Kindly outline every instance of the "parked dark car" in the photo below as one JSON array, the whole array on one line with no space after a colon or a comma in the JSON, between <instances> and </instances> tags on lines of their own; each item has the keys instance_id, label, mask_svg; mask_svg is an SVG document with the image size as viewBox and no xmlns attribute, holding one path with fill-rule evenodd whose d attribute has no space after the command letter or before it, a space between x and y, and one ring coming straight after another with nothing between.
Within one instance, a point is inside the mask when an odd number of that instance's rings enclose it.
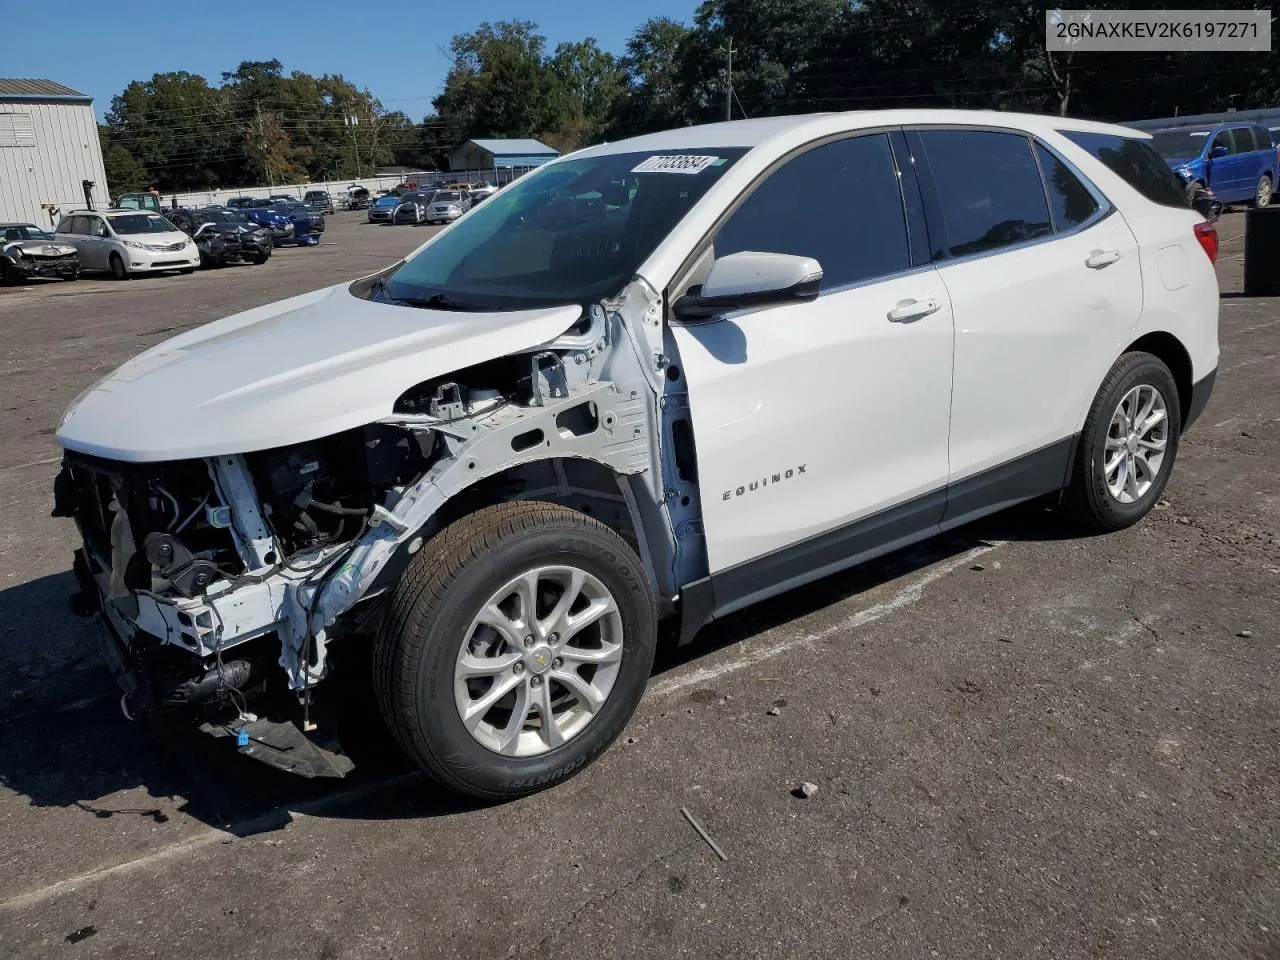
<instances>
[{"instance_id":1,"label":"parked dark car","mask_svg":"<svg viewBox=\"0 0 1280 960\"><path fill-rule=\"evenodd\" d=\"M315 246L319 244L321 235L325 230L326 225L324 215L312 209L305 203L295 200L278 202L275 208L288 216L294 227L294 241L299 245Z\"/></svg>"},{"instance_id":2,"label":"parked dark car","mask_svg":"<svg viewBox=\"0 0 1280 960\"><path fill-rule=\"evenodd\" d=\"M424 222L434 191L415 191L403 194L399 198L400 204L394 208L392 220L393 224L420 224Z\"/></svg>"},{"instance_id":3,"label":"parked dark car","mask_svg":"<svg viewBox=\"0 0 1280 960\"><path fill-rule=\"evenodd\" d=\"M247 207L259 198L244 196L228 199L225 206L230 209L242 209Z\"/></svg>"},{"instance_id":4,"label":"parked dark car","mask_svg":"<svg viewBox=\"0 0 1280 960\"><path fill-rule=\"evenodd\" d=\"M369 223L392 223L396 208L401 204L398 196L389 194L377 198L368 208L367 218Z\"/></svg>"},{"instance_id":5,"label":"parked dark car","mask_svg":"<svg viewBox=\"0 0 1280 960\"><path fill-rule=\"evenodd\" d=\"M74 246L59 242L53 234L28 223L0 223L0 284L19 282L32 277L59 277L66 280L77 280L81 267L78 251Z\"/></svg>"},{"instance_id":6,"label":"parked dark car","mask_svg":"<svg viewBox=\"0 0 1280 960\"><path fill-rule=\"evenodd\" d=\"M333 215L335 210L331 195L327 191L319 190L306 191L303 202L318 213Z\"/></svg>"},{"instance_id":7,"label":"parked dark car","mask_svg":"<svg viewBox=\"0 0 1280 960\"><path fill-rule=\"evenodd\" d=\"M258 264L266 262L272 250L272 241L269 229L253 223L240 212L223 208L203 208L194 210L182 209L166 211L165 217L193 239L200 251L202 267L216 267L240 261Z\"/></svg>"},{"instance_id":8,"label":"parked dark car","mask_svg":"<svg viewBox=\"0 0 1280 960\"><path fill-rule=\"evenodd\" d=\"M279 209L275 202L264 199L250 198L247 202L238 208L250 221L271 231L273 243L277 246L294 242L295 225L290 217Z\"/></svg>"},{"instance_id":9,"label":"parked dark car","mask_svg":"<svg viewBox=\"0 0 1280 960\"><path fill-rule=\"evenodd\" d=\"M1210 188L1222 203L1250 202L1259 207L1270 205L1277 177L1277 151L1268 128L1246 123L1228 123L1215 126L1174 128L1154 131L1152 145L1165 161L1183 179L1189 200L1194 197L1196 184Z\"/></svg>"}]
</instances>

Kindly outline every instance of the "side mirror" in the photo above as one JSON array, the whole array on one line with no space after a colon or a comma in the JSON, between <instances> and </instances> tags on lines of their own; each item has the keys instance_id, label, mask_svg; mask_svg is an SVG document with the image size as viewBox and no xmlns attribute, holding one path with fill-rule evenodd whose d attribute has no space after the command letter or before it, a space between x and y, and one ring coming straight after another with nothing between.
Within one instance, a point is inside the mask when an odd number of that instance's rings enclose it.
<instances>
[{"instance_id":1,"label":"side mirror","mask_svg":"<svg viewBox=\"0 0 1280 960\"><path fill-rule=\"evenodd\" d=\"M776 253L745 251L717 259L704 283L692 289L673 304L673 315L682 320L699 320L732 310L817 299L823 274L821 265L815 258Z\"/></svg>"},{"instance_id":2,"label":"side mirror","mask_svg":"<svg viewBox=\"0 0 1280 960\"><path fill-rule=\"evenodd\" d=\"M1228 154L1228 147L1220 145L1215 145L1210 148L1208 156L1211 159L1215 159L1223 157Z\"/></svg>"}]
</instances>

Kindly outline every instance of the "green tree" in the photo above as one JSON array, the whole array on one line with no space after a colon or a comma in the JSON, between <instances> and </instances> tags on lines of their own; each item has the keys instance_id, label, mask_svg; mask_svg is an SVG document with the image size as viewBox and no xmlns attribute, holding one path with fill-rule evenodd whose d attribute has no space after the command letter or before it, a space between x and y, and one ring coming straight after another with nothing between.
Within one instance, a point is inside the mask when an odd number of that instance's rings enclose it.
<instances>
[{"instance_id":1,"label":"green tree","mask_svg":"<svg viewBox=\"0 0 1280 960\"><path fill-rule=\"evenodd\" d=\"M651 18L638 27L627 42L626 51L620 62L626 84L623 93L614 110L610 132L613 137L630 136L680 125L688 121L688 105L683 98L680 86L680 62L692 31L682 24L668 18Z\"/></svg>"},{"instance_id":2,"label":"green tree","mask_svg":"<svg viewBox=\"0 0 1280 960\"><path fill-rule=\"evenodd\" d=\"M555 130L555 145L565 150L573 150L597 141L605 130L626 88L626 74L616 57L601 50L593 37L583 41L560 43L547 65L557 81L558 113Z\"/></svg>"},{"instance_id":3,"label":"green tree","mask_svg":"<svg viewBox=\"0 0 1280 960\"><path fill-rule=\"evenodd\" d=\"M535 137L557 128L558 79L544 58L545 38L536 33L536 25L527 21L504 21L494 24L484 23L472 33L456 35L449 46L455 61L446 78L444 90L433 102L439 117L451 124L463 140L476 137Z\"/></svg>"}]
</instances>

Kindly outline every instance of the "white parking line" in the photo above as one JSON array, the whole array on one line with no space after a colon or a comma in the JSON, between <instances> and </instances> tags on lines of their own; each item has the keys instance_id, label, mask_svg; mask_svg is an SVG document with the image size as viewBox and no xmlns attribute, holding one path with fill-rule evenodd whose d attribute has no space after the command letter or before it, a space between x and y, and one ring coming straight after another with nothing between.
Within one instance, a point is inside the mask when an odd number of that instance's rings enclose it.
<instances>
[{"instance_id":1,"label":"white parking line","mask_svg":"<svg viewBox=\"0 0 1280 960\"><path fill-rule=\"evenodd\" d=\"M749 647L749 641L742 644L740 653L727 661L713 666L698 668L650 684L646 698L663 698L692 686L702 684L779 656L801 646L822 641L838 634L874 623L918 602L923 596L925 588L957 569L971 563L977 558L1007 543L1007 541L992 541L933 567L912 582L902 587L889 599L865 608L819 631L786 637L757 647Z\"/></svg>"},{"instance_id":2,"label":"white parking line","mask_svg":"<svg viewBox=\"0 0 1280 960\"><path fill-rule=\"evenodd\" d=\"M239 842L235 832L247 835L254 833L256 827L269 825L279 818L282 811L278 808L243 822L229 825L224 829L210 828L148 854L117 864L97 869L24 892L0 903L0 910L20 910L107 879L129 874L211 845ZM409 773L387 780L373 782L297 805L286 811L291 819L306 817L343 803L370 797L417 780L421 774Z\"/></svg>"}]
</instances>

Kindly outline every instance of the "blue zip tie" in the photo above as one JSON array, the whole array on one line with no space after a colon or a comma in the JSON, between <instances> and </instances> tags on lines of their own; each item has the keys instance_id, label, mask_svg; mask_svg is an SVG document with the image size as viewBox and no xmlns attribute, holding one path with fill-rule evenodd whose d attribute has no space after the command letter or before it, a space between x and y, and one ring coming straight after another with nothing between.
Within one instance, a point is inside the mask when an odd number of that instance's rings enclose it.
<instances>
[{"instance_id":1,"label":"blue zip tie","mask_svg":"<svg viewBox=\"0 0 1280 960\"><path fill-rule=\"evenodd\" d=\"M246 747L249 743L249 736L246 729L242 728L237 732L236 743L237 747Z\"/></svg>"}]
</instances>

